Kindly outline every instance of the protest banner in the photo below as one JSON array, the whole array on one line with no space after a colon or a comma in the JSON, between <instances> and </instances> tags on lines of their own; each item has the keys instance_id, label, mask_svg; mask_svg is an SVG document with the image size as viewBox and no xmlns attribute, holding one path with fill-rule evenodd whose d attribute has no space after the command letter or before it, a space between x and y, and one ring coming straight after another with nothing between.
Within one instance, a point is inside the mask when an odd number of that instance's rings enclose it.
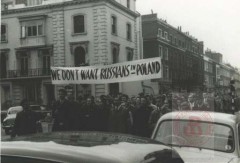
<instances>
[{"instance_id":1,"label":"protest banner","mask_svg":"<svg viewBox=\"0 0 240 163\"><path fill-rule=\"evenodd\" d=\"M109 83L126 82L142 80L154 79L162 77L162 70L161 61L159 57L157 58L145 59L126 62L108 65L97 66L75 67L51 67L51 72L52 84L104 84Z\"/></svg>"}]
</instances>

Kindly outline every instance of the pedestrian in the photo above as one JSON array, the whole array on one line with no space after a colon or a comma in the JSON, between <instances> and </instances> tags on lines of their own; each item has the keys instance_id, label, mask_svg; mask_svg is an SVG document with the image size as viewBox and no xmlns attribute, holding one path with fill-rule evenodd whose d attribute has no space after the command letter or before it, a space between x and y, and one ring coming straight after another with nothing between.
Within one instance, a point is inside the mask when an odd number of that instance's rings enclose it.
<instances>
[{"instance_id":1,"label":"pedestrian","mask_svg":"<svg viewBox=\"0 0 240 163\"><path fill-rule=\"evenodd\" d=\"M151 111L155 110L156 108L157 110L157 106L153 104L153 97L151 95L147 95L145 96L147 100L147 104L148 104Z\"/></svg>"},{"instance_id":2,"label":"pedestrian","mask_svg":"<svg viewBox=\"0 0 240 163\"><path fill-rule=\"evenodd\" d=\"M191 93L188 97L188 103L189 107L188 107L191 111L196 110L198 110L199 109L196 102L196 98L195 94Z\"/></svg>"},{"instance_id":3,"label":"pedestrian","mask_svg":"<svg viewBox=\"0 0 240 163\"><path fill-rule=\"evenodd\" d=\"M108 128L109 112L109 107L106 102L105 97L102 96L96 100L96 116L97 114L96 120L97 118L96 123L96 130L99 131L106 131L108 130L107 126Z\"/></svg>"},{"instance_id":4,"label":"pedestrian","mask_svg":"<svg viewBox=\"0 0 240 163\"><path fill-rule=\"evenodd\" d=\"M117 128L117 132L122 133L131 133L132 125L133 121L132 114L132 110L134 110L129 104L128 100L128 96L123 94L120 98L121 99L121 103L119 107L118 108L117 115L118 119Z\"/></svg>"},{"instance_id":5,"label":"pedestrian","mask_svg":"<svg viewBox=\"0 0 240 163\"><path fill-rule=\"evenodd\" d=\"M162 115L161 109L160 109L162 105L162 97L160 96L159 95L156 99L156 103L157 109L153 110L150 114L149 119L149 127L151 133L155 127L156 124L159 119Z\"/></svg>"},{"instance_id":6,"label":"pedestrian","mask_svg":"<svg viewBox=\"0 0 240 163\"><path fill-rule=\"evenodd\" d=\"M119 117L118 115L120 103L120 101L118 97L115 97L112 103L110 108L109 119L108 131L113 132L117 132L118 130Z\"/></svg>"},{"instance_id":7,"label":"pedestrian","mask_svg":"<svg viewBox=\"0 0 240 163\"><path fill-rule=\"evenodd\" d=\"M53 131L65 131L69 129L69 122L68 109L70 105L69 101L66 99L66 95L67 93L65 89L60 89L59 92L59 100L56 101L53 111L54 124L53 125Z\"/></svg>"},{"instance_id":8,"label":"pedestrian","mask_svg":"<svg viewBox=\"0 0 240 163\"><path fill-rule=\"evenodd\" d=\"M40 119L39 117L34 111L30 110L30 108L29 103L27 99L23 99L21 102L21 105L23 110L21 112L17 113L16 118L14 124L13 130L11 134L12 137L15 137L17 135L19 136L24 135L33 134L37 132L37 123Z\"/></svg>"},{"instance_id":9,"label":"pedestrian","mask_svg":"<svg viewBox=\"0 0 240 163\"><path fill-rule=\"evenodd\" d=\"M151 112L151 105L150 107L148 102L147 104L147 98L145 97L141 97L141 107L139 109L135 109L133 113L133 134L139 136L146 137L150 137L151 131L149 128L149 119Z\"/></svg>"},{"instance_id":10,"label":"pedestrian","mask_svg":"<svg viewBox=\"0 0 240 163\"><path fill-rule=\"evenodd\" d=\"M79 116L80 113L81 115L81 111L80 104L74 100L74 96L72 94L68 94L67 99L69 103L69 105L67 111L66 117L68 120L68 131L75 131L80 129L82 128L81 124L82 126L82 120Z\"/></svg>"},{"instance_id":11,"label":"pedestrian","mask_svg":"<svg viewBox=\"0 0 240 163\"><path fill-rule=\"evenodd\" d=\"M94 98L91 96L86 99L86 104L83 105L82 109L84 117L83 122L83 129L87 131L92 131L96 129L97 128L96 124L97 120L97 114L96 105L94 101Z\"/></svg>"}]
</instances>

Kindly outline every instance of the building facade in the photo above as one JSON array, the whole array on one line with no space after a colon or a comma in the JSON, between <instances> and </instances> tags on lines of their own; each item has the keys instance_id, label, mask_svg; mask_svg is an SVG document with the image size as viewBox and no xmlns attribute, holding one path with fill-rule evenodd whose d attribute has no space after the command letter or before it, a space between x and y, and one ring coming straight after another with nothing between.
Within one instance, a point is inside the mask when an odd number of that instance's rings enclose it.
<instances>
[{"instance_id":1,"label":"building facade","mask_svg":"<svg viewBox=\"0 0 240 163\"><path fill-rule=\"evenodd\" d=\"M240 95L240 74L238 69L234 67L230 64L223 63L223 55L220 53L212 51L209 49L208 49L205 51L204 58L208 58L208 60L211 60L213 72L212 75L213 81L211 86L215 88L223 93L229 93L229 91L230 81L233 80L235 81L235 87L237 96L238 95ZM207 73L205 73L205 76L207 76ZM206 69L206 66L205 67ZM205 79L206 81L206 78Z\"/></svg>"},{"instance_id":2,"label":"building facade","mask_svg":"<svg viewBox=\"0 0 240 163\"><path fill-rule=\"evenodd\" d=\"M103 65L133 60L140 59L142 50L140 16L135 9L135 0L86 0L82 1L68 0L8 0L2 2L1 39L1 90L2 94L1 102L11 99L14 104L19 103L21 99L27 98L33 103L49 104L53 100L57 98L57 90L65 86L56 86L51 84L50 71L50 66L70 66ZM75 97L91 95L98 96L105 94L114 94L120 92L130 95L139 93L140 82L131 82L127 83L84 85L72 85Z\"/></svg>"},{"instance_id":3,"label":"building facade","mask_svg":"<svg viewBox=\"0 0 240 163\"><path fill-rule=\"evenodd\" d=\"M214 89L215 87L216 75L215 71L216 73L215 67L216 67L212 59L206 56L204 56L204 84L206 92L208 89L209 91Z\"/></svg>"},{"instance_id":4,"label":"building facade","mask_svg":"<svg viewBox=\"0 0 240 163\"><path fill-rule=\"evenodd\" d=\"M143 40L144 58L161 57L163 68L163 78L146 82L146 85L153 87L153 90L161 92L170 89L174 91L179 91L183 90L192 91L196 89L203 89L204 71L203 52L204 44L196 39L189 35L189 32L182 32L181 27L176 28L170 25L164 20L159 19L156 14L151 14L149 15L143 15L142 20Z\"/></svg>"}]
</instances>

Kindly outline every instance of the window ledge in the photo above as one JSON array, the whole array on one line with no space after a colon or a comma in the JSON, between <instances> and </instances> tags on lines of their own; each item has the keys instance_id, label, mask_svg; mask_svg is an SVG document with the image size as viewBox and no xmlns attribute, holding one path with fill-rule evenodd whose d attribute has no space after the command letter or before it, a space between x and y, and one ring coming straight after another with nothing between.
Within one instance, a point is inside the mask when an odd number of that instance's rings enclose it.
<instances>
[{"instance_id":1,"label":"window ledge","mask_svg":"<svg viewBox=\"0 0 240 163\"><path fill-rule=\"evenodd\" d=\"M32 36L20 37L20 39L35 38L44 37L46 36L44 35L40 35L36 36Z\"/></svg>"},{"instance_id":2,"label":"window ledge","mask_svg":"<svg viewBox=\"0 0 240 163\"><path fill-rule=\"evenodd\" d=\"M119 35L116 33L112 33L112 35L117 36Z\"/></svg>"},{"instance_id":3,"label":"window ledge","mask_svg":"<svg viewBox=\"0 0 240 163\"><path fill-rule=\"evenodd\" d=\"M87 32L82 32L84 33L72 33L72 36L85 35L87 35Z\"/></svg>"},{"instance_id":4,"label":"window ledge","mask_svg":"<svg viewBox=\"0 0 240 163\"><path fill-rule=\"evenodd\" d=\"M8 43L8 40L3 40L5 41L1 41L1 43Z\"/></svg>"}]
</instances>

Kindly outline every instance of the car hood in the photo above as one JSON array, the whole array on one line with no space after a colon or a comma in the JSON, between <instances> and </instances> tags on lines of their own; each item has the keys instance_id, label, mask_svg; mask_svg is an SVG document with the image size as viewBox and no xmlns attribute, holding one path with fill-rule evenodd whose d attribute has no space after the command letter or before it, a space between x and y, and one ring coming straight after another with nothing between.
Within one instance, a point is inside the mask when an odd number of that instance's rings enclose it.
<instances>
[{"instance_id":1,"label":"car hood","mask_svg":"<svg viewBox=\"0 0 240 163\"><path fill-rule=\"evenodd\" d=\"M102 145L90 147L85 147L66 145L60 144L53 142L40 142L18 141L12 142L2 142L2 155L6 154L10 155L14 155L29 156L37 158L41 158L50 159L62 162L70 162L72 163L79 162L78 158L86 157L89 162L112 162L135 163L139 163L144 161L144 157L153 152L161 150L167 149L171 150L171 148L167 146L156 144L136 144L124 142L108 145Z\"/></svg>"},{"instance_id":2,"label":"car hood","mask_svg":"<svg viewBox=\"0 0 240 163\"><path fill-rule=\"evenodd\" d=\"M16 118L16 114L8 114L6 118L5 117L4 121L11 119L15 119Z\"/></svg>"},{"instance_id":3,"label":"car hood","mask_svg":"<svg viewBox=\"0 0 240 163\"><path fill-rule=\"evenodd\" d=\"M230 153L220 152L211 150L195 148L187 147L173 147L179 154L184 161L186 163L228 163L235 158L237 157L233 155L235 154Z\"/></svg>"}]
</instances>

